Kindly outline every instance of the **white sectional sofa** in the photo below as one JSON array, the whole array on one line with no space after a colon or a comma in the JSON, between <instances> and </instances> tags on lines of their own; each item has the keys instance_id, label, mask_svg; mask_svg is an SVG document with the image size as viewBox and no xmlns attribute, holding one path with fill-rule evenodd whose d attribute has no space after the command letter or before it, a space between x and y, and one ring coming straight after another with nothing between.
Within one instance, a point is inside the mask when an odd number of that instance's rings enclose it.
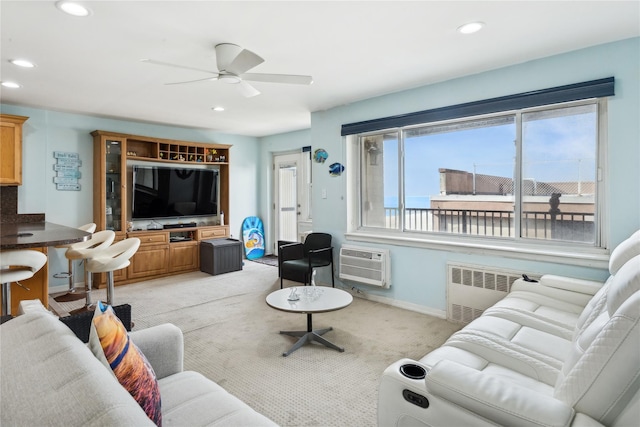
<instances>
[{"instance_id":1,"label":"white sectional sofa","mask_svg":"<svg viewBox=\"0 0 640 427\"><path fill-rule=\"evenodd\" d=\"M613 250L609 264L610 277L603 283L546 275L536 283L519 280L514 284L510 293L481 316L450 337L444 345L418 360L402 359L386 368L379 387L378 426L564 426L581 427L610 426L640 426L640 230Z\"/></svg>"},{"instance_id":2,"label":"white sectional sofa","mask_svg":"<svg viewBox=\"0 0 640 427\"><path fill-rule=\"evenodd\" d=\"M30 310L0 326L0 377L1 381L0 426L141 426L154 425L131 395L123 388L112 373L96 358L88 347L65 325L43 308ZM173 425L188 426L276 426L273 422L257 412L213 382L196 372L183 371L183 336L179 328L169 323L130 333L131 339L147 358L157 375L162 401L162 424L166 427Z\"/></svg>"}]
</instances>

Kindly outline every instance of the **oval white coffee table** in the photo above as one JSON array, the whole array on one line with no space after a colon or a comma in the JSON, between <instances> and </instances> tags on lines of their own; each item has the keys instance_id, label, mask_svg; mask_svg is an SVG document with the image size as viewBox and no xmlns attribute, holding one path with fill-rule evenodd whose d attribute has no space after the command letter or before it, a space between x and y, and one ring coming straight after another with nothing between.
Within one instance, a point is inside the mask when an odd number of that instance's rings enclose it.
<instances>
[{"instance_id":1,"label":"oval white coffee table","mask_svg":"<svg viewBox=\"0 0 640 427\"><path fill-rule=\"evenodd\" d=\"M307 342L315 341L333 349L343 352L344 348L339 347L320 336L333 329L331 327L323 329L313 330L312 323L312 314L333 311L341 309L350 305L353 300L352 295L345 291L339 289L327 287L304 286L296 288L299 300L289 300L293 288L281 289L273 292L267 296L266 301L269 306L282 311L296 313L307 313L307 331L281 331L279 333L299 338L297 342L287 351L283 353L283 356L287 356L298 349Z\"/></svg>"}]
</instances>

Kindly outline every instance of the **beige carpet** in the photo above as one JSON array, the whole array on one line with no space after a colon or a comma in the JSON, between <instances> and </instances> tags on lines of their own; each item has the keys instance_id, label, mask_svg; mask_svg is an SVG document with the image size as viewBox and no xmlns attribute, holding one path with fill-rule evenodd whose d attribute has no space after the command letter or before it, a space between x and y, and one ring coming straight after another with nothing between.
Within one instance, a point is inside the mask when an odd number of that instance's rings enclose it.
<instances>
[{"instance_id":1,"label":"beige carpet","mask_svg":"<svg viewBox=\"0 0 640 427\"><path fill-rule=\"evenodd\" d=\"M270 292L279 288L277 268L245 261L243 271L214 276L196 272L117 287L114 304L130 303L132 307L132 319L138 329L166 322L174 323L183 330L185 341L185 369L199 371L244 401L282 426L376 426L377 391L380 375L388 365L403 357L419 358L438 346L459 327L443 320L359 298L344 310L313 315L313 328L334 327L324 337L346 349L341 353L315 343L303 347L285 358L281 353L294 344L294 338L278 334L280 330L306 330L306 316L274 310L264 300ZM82 302L62 304L68 310L78 307ZM104 298L104 289L93 292L96 299Z\"/></svg>"}]
</instances>

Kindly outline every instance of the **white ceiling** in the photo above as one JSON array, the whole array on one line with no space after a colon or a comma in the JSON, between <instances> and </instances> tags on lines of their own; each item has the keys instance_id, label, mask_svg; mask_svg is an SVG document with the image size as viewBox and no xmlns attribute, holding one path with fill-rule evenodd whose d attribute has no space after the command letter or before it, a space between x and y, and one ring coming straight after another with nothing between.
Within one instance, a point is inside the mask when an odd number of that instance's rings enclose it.
<instances>
[{"instance_id":1,"label":"white ceiling","mask_svg":"<svg viewBox=\"0 0 640 427\"><path fill-rule=\"evenodd\" d=\"M53 1L0 1L1 45L1 80L21 83L21 89L1 88L0 99L2 103L146 122L211 129L220 132L253 136L262 136L306 128L310 126L310 113L393 92L523 62L542 57L640 35L640 1L314 1L80 1L93 11L86 19L60 13ZM237 44L262 56L266 61L249 72L312 75L315 84L309 86L251 83L263 93L253 98L242 98L236 86L214 81L169 86L164 83L206 78L208 74L139 62L145 58L215 71L214 45L225 42ZM484 21L487 27L475 35L460 35L455 28L470 21ZM7 61L23 57L38 64L35 69L21 69ZM220 113L211 111L218 104L227 109Z\"/></svg>"}]
</instances>

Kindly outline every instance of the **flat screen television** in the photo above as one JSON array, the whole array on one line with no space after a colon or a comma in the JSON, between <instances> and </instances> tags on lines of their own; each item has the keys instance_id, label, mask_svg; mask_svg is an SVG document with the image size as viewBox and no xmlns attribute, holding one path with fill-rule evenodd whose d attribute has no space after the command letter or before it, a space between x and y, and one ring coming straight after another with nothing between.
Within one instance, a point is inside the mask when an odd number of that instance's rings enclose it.
<instances>
[{"instance_id":1,"label":"flat screen television","mask_svg":"<svg viewBox=\"0 0 640 427\"><path fill-rule=\"evenodd\" d=\"M134 165L133 169L132 220L171 218L198 216L214 216L219 214L219 171L215 169L208 169L186 168Z\"/></svg>"}]
</instances>

